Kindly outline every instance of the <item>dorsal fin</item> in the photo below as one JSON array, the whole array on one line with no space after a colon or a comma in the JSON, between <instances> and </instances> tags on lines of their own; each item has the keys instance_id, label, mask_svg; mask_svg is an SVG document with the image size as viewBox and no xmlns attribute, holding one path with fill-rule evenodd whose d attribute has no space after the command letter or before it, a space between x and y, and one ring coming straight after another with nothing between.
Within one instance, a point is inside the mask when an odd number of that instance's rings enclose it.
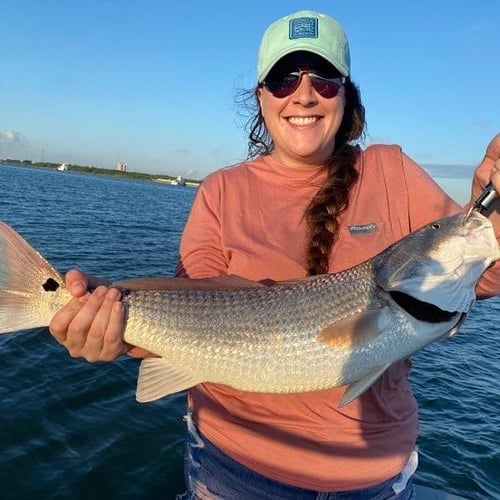
<instances>
[{"instance_id":1,"label":"dorsal fin","mask_svg":"<svg viewBox=\"0 0 500 500\"><path fill-rule=\"evenodd\" d=\"M188 278L162 277L154 277L134 278L122 280L113 284L112 286L129 290L152 290L183 289L239 289L258 288L265 287L266 285L235 275L228 275L209 278L192 279Z\"/></svg>"}]
</instances>

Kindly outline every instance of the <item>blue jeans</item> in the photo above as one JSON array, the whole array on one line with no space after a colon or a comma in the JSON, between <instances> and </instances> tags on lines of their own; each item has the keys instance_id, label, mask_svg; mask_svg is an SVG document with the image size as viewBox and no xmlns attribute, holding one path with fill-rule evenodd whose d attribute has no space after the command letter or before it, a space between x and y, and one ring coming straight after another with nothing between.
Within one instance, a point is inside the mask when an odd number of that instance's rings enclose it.
<instances>
[{"instance_id":1,"label":"blue jeans","mask_svg":"<svg viewBox=\"0 0 500 500\"><path fill-rule=\"evenodd\" d=\"M188 428L186 441L185 464L185 476L187 488L187 492L178 496L176 500L315 500L385 500L390 499L411 500L415 498L411 475L413 471L409 474L404 472L378 485L366 489L340 492L320 492L299 488L275 481L257 473L237 462L219 450L198 432L190 414L186 417Z\"/></svg>"}]
</instances>

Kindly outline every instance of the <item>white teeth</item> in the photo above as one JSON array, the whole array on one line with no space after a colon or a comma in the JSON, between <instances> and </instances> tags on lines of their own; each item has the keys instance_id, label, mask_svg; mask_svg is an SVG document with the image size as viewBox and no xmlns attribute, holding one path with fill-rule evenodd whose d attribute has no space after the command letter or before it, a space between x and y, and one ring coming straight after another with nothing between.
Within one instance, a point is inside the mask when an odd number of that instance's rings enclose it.
<instances>
[{"instance_id":1,"label":"white teeth","mask_svg":"<svg viewBox=\"0 0 500 500\"><path fill-rule=\"evenodd\" d=\"M289 117L288 120L291 124L301 126L308 125L315 122L319 118L315 117Z\"/></svg>"}]
</instances>

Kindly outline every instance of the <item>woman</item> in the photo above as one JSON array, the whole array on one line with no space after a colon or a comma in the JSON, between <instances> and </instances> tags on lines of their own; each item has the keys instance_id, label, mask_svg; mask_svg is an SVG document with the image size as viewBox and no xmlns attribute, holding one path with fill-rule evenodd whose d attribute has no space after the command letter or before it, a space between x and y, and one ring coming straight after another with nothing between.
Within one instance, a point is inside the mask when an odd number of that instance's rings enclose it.
<instances>
[{"instance_id":1,"label":"woman","mask_svg":"<svg viewBox=\"0 0 500 500\"><path fill-rule=\"evenodd\" d=\"M312 11L301 11L276 21L265 31L259 52L258 83L254 93L258 110L250 126L250 160L207 176L197 194L181 241L179 275L197 278L234 273L254 280L281 280L342 270L370 258L404 235L435 219L462 210L397 146L372 146L363 151L355 142L362 137L365 123L359 92L350 79L349 46L342 27L332 18ZM393 365L368 391L340 410L337 406L344 388L297 394L246 393L215 384L201 384L190 390L186 463L187 490L190 498L286 499L339 498L413 498L411 477L416 467L417 407L407 377L411 364L408 360ZM93 294L87 293L88 277L73 270L66 277L75 298L54 317L50 332L75 356L82 356L91 361L112 359L125 352L144 357L146 352L122 344L123 312L118 291L99 286ZM474 174L473 200L490 179L500 191L500 134L490 144L485 158ZM500 265L487 270L476 289L482 298L500 293ZM498 206L491 218L500 234Z\"/></svg>"}]
</instances>

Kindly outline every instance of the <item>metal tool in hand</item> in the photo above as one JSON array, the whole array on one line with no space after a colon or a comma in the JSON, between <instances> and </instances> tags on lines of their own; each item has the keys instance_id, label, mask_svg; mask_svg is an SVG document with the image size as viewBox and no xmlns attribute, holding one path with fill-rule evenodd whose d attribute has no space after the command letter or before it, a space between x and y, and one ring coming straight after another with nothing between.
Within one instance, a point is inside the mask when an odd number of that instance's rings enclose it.
<instances>
[{"instance_id":1,"label":"metal tool in hand","mask_svg":"<svg viewBox=\"0 0 500 500\"><path fill-rule=\"evenodd\" d=\"M492 183L490 182L485 188L479 196L470 207L466 215L467 218L471 214L474 209L482 213L490 209L495 201L499 196Z\"/></svg>"}]
</instances>

